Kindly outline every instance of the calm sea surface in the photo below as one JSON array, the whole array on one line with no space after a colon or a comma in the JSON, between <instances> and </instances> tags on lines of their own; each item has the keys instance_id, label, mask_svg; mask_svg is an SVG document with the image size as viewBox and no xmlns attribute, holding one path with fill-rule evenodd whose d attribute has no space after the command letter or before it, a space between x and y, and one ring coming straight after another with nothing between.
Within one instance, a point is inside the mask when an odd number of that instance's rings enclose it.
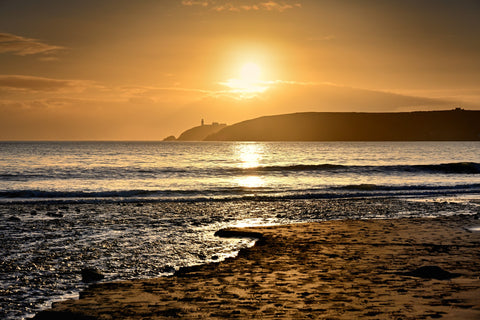
<instances>
[{"instance_id":1,"label":"calm sea surface","mask_svg":"<svg viewBox=\"0 0 480 320\"><path fill-rule=\"evenodd\" d=\"M246 143L240 142L208 143L120 142L59 142L11 143L1 142L0 147L0 201L44 200L79 201L107 200L111 201L138 200L167 201L257 198L317 198L411 194L416 195L440 193L461 193L478 192L480 188L480 142L474 142L304 142L292 143L288 142Z\"/></svg>"},{"instance_id":2,"label":"calm sea surface","mask_svg":"<svg viewBox=\"0 0 480 320\"><path fill-rule=\"evenodd\" d=\"M222 260L235 254L241 248L254 243L248 239L222 239L214 236L214 232L223 227L265 225L352 218L369 219L480 213L480 142L230 142L214 143L120 142L0 142L0 319L20 319L30 316L56 300L78 296L78 292L87 285L81 282L80 269L95 267L104 274L106 281L160 276L170 274L180 267Z\"/></svg>"}]
</instances>

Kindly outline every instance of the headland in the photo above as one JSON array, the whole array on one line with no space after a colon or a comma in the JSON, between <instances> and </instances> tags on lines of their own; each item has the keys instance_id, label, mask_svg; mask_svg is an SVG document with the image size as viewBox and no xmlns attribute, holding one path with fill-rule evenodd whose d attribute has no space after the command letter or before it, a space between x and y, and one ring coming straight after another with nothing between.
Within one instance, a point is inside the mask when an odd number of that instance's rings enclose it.
<instances>
[{"instance_id":1,"label":"headland","mask_svg":"<svg viewBox=\"0 0 480 320\"><path fill-rule=\"evenodd\" d=\"M266 116L244 121L230 125L204 125L192 128L182 133L177 140L182 141L480 141L480 111L465 110L460 108L451 110L386 113L338 112L306 112ZM165 139L176 140L173 136Z\"/></svg>"}]
</instances>

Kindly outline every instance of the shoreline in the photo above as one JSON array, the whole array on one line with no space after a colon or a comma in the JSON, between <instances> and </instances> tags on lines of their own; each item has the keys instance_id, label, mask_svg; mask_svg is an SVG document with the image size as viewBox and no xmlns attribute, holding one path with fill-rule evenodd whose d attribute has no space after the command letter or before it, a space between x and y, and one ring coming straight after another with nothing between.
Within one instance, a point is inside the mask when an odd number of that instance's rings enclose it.
<instances>
[{"instance_id":1,"label":"shoreline","mask_svg":"<svg viewBox=\"0 0 480 320\"><path fill-rule=\"evenodd\" d=\"M73 319L116 319L213 318L287 318L388 319L392 318L413 319L447 318L480 319L480 304L477 300L480 293L480 232L467 229L480 225L478 214L431 218L407 218L376 220L342 220L304 223L270 227L238 228L221 231L218 235L237 237L244 236L260 238L253 247L240 250L237 256L220 262L182 268L172 276L157 278L93 284L80 294L80 299L54 303L52 309L39 312L33 319L59 319L67 316ZM432 267L426 274L412 272L424 266L438 267L445 272L442 279Z\"/></svg>"},{"instance_id":2,"label":"shoreline","mask_svg":"<svg viewBox=\"0 0 480 320\"><path fill-rule=\"evenodd\" d=\"M199 203L129 203L93 204L84 203L66 204L30 204L0 205L0 228L4 237L2 243L2 267L1 280L4 286L0 293L0 318L11 319L27 319L39 312L51 307L51 303L68 299L67 295L78 294L87 287L81 280L80 271L84 268L95 268L105 275L105 282L140 279L149 279L167 275L181 267L216 262L235 255L240 249L254 243L247 239L227 239L213 236L220 229L234 227L280 225L302 222L331 220L445 216L455 214L478 214L479 203L477 199L444 198L429 199L378 198L358 199L266 201L203 202Z\"/></svg>"}]
</instances>

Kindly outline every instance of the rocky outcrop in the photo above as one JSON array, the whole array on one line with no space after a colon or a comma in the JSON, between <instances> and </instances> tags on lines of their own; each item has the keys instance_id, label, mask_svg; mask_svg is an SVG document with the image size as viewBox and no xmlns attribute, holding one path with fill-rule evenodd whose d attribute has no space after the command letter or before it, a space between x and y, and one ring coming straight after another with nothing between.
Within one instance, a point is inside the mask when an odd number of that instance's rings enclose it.
<instances>
[{"instance_id":1,"label":"rocky outcrop","mask_svg":"<svg viewBox=\"0 0 480 320\"><path fill-rule=\"evenodd\" d=\"M226 127L226 124L222 124L214 123L210 125L203 125L192 128L184 132L178 137L177 141L202 141L208 136L216 133L222 129Z\"/></svg>"}]
</instances>

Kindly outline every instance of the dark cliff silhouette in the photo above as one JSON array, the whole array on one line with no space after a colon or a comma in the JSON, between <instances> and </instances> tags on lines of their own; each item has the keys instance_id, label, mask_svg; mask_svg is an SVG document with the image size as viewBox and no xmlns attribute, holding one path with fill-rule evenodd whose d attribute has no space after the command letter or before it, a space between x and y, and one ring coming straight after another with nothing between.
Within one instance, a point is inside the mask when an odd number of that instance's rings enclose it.
<instances>
[{"instance_id":1,"label":"dark cliff silhouette","mask_svg":"<svg viewBox=\"0 0 480 320\"><path fill-rule=\"evenodd\" d=\"M203 124L199 126L189 129L185 131L178 137L177 141L200 141L204 140L207 136L211 135L226 127L226 124L212 123L214 124L207 125Z\"/></svg>"},{"instance_id":2,"label":"dark cliff silhouette","mask_svg":"<svg viewBox=\"0 0 480 320\"><path fill-rule=\"evenodd\" d=\"M241 122L224 128L204 139L208 141L445 141L480 141L480 111L471 111L460 109L445 111L427 111L392 113L330 113L312 112L267 116Z\"/></svg>"}]
</instances>

